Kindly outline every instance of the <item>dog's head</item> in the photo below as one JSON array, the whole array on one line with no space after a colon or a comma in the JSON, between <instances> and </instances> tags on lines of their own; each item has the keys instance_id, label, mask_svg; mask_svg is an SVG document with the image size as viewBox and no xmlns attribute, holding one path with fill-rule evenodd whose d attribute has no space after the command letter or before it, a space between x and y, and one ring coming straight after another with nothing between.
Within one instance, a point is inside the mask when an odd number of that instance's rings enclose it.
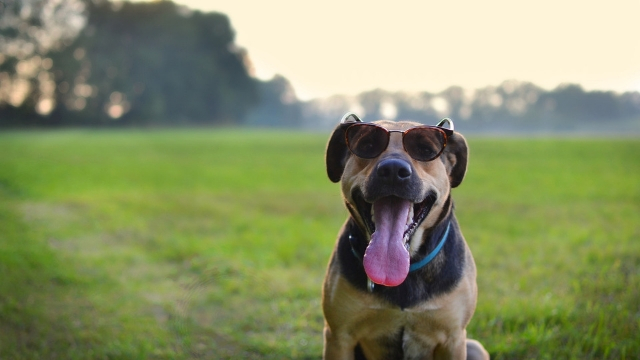
<instances>
[{"instance_id":1,"label":"dog's head","mask_svg":"<svg viewBox=\"0 0 640 360\"><path fill-rule=\"evenodd\" d=\"M329 178L334 182L341 182L342 193L348 210L369 241L364 258L365 269L370 279L376 283L388 286L396 286L403 282L407 275L411 256L416 253L422 244L425 232L436 224L443 211L450 210L445 205L450 194L450 190L461 183L466 172L468 152L466 140L459 133L448 131L452 135L446 136L442 151L435 159L428 161L415 160L407 151L403 143L403 131L423 125L418 123L405 121L399 122L381 120L373 123L390 131L388 144L384 150L372 158L359 157L352 152L354 145L347 139L346 130L361 120L349 113L331 134L326 151L326 165ZM387 137L368 137L363 140L385 141Z\"/></svg>"}]
</instances>

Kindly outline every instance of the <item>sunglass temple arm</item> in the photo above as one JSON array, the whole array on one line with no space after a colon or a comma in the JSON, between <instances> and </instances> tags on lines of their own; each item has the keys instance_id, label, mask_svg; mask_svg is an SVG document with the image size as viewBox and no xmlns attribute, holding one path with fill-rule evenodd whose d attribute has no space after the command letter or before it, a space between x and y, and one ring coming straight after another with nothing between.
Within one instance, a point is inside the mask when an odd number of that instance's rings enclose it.
<instances>
[{"instance_id":1,"label":"sunglass temple arm","mask_svg":"<svg viewBox=\"0 0 640 360\"><path fill-rule=\"evenodd\" d=\"M362 122L362 121L358 116L353 113L346 113L342 118L340 122L341 124L355 122Z\"/></svg>"},{"instance_id":2,"label":"sunglass temple arm","mask_svg":"<svg viewBox=\"0 0 640 360\"><path fill-rule=\"evenodd\" d=\"M444 127L442 126L446 123L448 123L448 128L453 131L454 129L454 125L452 120L448 118L444 118L435 126L440 127Z\"/></svg>"}]
</instances>

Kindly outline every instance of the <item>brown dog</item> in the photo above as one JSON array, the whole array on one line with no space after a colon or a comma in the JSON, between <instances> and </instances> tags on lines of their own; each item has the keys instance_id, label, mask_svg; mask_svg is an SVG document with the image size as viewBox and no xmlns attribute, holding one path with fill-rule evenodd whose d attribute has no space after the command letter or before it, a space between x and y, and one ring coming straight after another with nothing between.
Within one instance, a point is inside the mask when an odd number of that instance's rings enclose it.
<instances>
[{"instance_id":1,"label":"brown dog","mask_svg":"<svg viewBox=\"0 0 640 360\"><path fill-rule=\"evenodd\" d=\"M466 327L475 309L477 292L475 263L454 216L450 190L460 184L466 172L468 149L464 137L453 130L453 123L448 119L450 130L440 126L427 127L417 123L384 121L364 123L353 114L347 114L333 132L326 148L326 165L330 181L341 182L342 194L350 215L340 232L327 272L323 289L323 309L325 320L323 358L329 360L356 359L488 359L489 355L478 341L466 339Z\"/></svg>"}]
</instances>

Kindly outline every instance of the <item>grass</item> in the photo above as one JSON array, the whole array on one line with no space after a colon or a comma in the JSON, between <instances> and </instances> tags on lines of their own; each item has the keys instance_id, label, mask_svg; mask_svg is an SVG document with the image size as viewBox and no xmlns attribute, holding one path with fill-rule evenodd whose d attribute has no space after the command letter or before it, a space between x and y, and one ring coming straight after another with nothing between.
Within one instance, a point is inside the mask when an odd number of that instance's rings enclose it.
<instances>
[{"instance_id":1,"label":"grass","mask_svg":"<svg viewBox=\"0 0 640 360\"><path fill-rule=\"evenodd\" d=\"M327 134L220 130L96 131L70 130L0 133L0 358L23 359L59 358L78 359L174 359L179 358L319 359L322 347L320 287L337 232L346 215L337 185L330 183L324 172L323 152ZM482 341L494 359L631 359L640 352L640 141L636 139L499 139L470 137L471 157L467 178L454 192L459 220L478 264L479 303L469 329L469 335Z\"/></svg>"}]
</instances>

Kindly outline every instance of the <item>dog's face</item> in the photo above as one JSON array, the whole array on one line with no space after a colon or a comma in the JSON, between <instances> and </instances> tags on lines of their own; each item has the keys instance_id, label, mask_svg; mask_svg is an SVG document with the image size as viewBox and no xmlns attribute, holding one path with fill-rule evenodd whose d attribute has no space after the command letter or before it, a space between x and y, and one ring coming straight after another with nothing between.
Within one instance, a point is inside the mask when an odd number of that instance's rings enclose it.
<instances>
[{"instance_id":1,"label":"dog's face","mask_svg":"<svg viewBox=\"0 0 640 360\"><path fill-rule=\"evenodd\" d=\"M396 286L402 283L408 274L410 258L422 245L424 232L437 222L452 188L458 186L463 179L466 171L468 152L466 141L458 132L448 137L445 148L439 157L431 161L419 161L414 159L406 152L402 142L402 134L398 132L391 132L387 148L377 158L365 159L352 154L346 143L345 132L350 123L338 125L327 144L326 163L329 178L334 182L341 181L342 193L347 207L369 242L364 257L365 272L373 282L387 286ZM406 130L423 124L409 122L377 121L376 124L390 130Z\"/></svg>"}]
</instances>

